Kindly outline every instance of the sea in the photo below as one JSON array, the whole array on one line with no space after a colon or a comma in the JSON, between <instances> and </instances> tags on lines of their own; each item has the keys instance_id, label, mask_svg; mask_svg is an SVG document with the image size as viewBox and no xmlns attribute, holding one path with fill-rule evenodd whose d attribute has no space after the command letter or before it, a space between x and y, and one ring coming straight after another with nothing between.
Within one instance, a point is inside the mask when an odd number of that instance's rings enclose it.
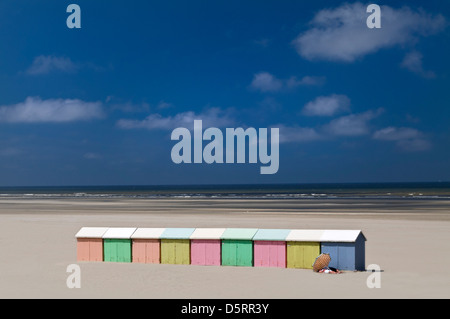
<instances>
[{"instance_id":1,"label":"sea","mask_svg":"<svg viewBox=\"0 0 450 319\"><path fill-rule=\"evenodd\" d=\"M136 185L114 186L46 186L0 187L0 198L134 198L142 198L146 199L163 198L167 199L174 198L195 198L244 199L334 199L338 198L351 199L361 198L370 199L450 199L450 182L412 182L408 183L335 183L281 184L217 185Z\"/></svg>"}]
</instances>

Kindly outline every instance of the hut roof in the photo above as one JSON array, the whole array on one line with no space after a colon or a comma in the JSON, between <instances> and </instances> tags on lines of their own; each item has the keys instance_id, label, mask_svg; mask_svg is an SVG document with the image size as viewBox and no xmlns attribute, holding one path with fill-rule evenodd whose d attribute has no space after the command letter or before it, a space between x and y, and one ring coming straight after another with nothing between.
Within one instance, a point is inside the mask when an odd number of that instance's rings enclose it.
<instances>
[{"instance_id":1,"label":"hut roof","mask_svg":"<svg viewBox=\"0 0 450 319\"><path fill-rule=\"evenodd\" d=\"M166 229L164 228L137 228L136 230L131 237L131 238L136 239L159 239L164 231Z\"/></svg>"},{"instance_id":2,"label":"hut roof","mask_svg":"<svg viewBox=\"0 0 450 319\"><path fill-rule=\"evenodd\" d=\"M362 235L364 240L366 239L361 230L325 230L303 229L296 229L292 230L286 238L287 241L303 241L326 242L354 242L357 240L358 236Z\"/></svg>"},{"instance_id":3,"label":"hut roof","mask_svg":"<svg viewBox=\"0 0 450 319\"><path fill-rule=\"evenodd\" d=\"M365 236L364 235L361 230L325 230L321 238L322 243L323 242L355 242L360 235L362 235L363 239L366 240Z\"/></svg>"},{"instance_id":4,"label":"hut roof","mask_svg":"<svg viewBox=\"0 0 450 319\"><path fill-rule=\"evenodd\" d=\"M75 236L77 238L101 238L108 229L108 227L82 227L77 233Z\"/></svg>"},{"instance_id":5,"label":"hut roof","mask_svg":"<svg viewBox=\"0 0 450 319\"><path fill-rule=\"evenodd\" d=\"M110 239L127 239L131 238L132 234L135 232L136 228L130 227L112 227L107 230L103 236L103 238Z\"/></svg>"},{"instance_id":6,"label":"hut roof","mask_svg":"<svg viewBox=\"0 0 450 319\"><path fill-rule=\"evenodd\" d=\"M189 238L193 232L194 232L195 228L166 228L163 233L162 233L160 238L165 239L189 239Z\"/></svg>"},{"instance_id":7,"label":"hut roof","mask_svg":"<svg viewBox=\"0 0 450 319\"><path fill-rule=\"evenodd\" d=\"M221 239L221 237L226 229L224 228L196 228L194 232L191 234L190 239Z\"/></svg>"},{"instance_id":8,"label":"hut roof","mask_svg":"<svg viewBox=\"0 0 450 319\"><path fill-rule=\"evenodd\" d=\"M258 229L252 228L227 228L224 232L221 237L221 239L229 239L248 240L252 240Z\"/></svg>"},{"instance_id":9,"label":"hut roof","mask_svg":"<svg viewBox=\"0 0 450 319\"><path fill-rule=\"evenodd\" d=\"M320 242L324 230L304 229L293 229L295 230L291 230L289 234L286 238L287 241L295 241L316 242Z\"/></svg>"},{"instance_id":10,"label":"hut roof","mask_svg":"<svg viewBox=\"0 0 450 319\"><path fill-rule=\"evenodd\" d=\"M290 231L289 229L259 229L254 236L252 240L280 241L284 241L288 235L289 235Z\"/></svg>"}]
</instances>

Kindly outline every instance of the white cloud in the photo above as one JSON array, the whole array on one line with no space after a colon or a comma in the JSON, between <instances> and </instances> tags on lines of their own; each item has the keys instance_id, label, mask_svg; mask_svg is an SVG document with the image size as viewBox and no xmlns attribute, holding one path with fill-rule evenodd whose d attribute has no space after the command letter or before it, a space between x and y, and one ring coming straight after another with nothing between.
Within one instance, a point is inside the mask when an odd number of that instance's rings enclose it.
<instances>
[{"instance_id":1,"label":"white cloud","mask_svg":"<svg viewBox=\"0 0 450 319\"><path fill-rule=\"evenodd\" d=\"M375 111L370 110L363 113L353 114L348 115L337 118L333 120L328 124L324 126L324 130L328 133L335 136L356 136L365 135L370 132L369 121L375 118L380 115L383 109L379 109Z\"/></svg>"},{"instance_id":2,"label":"white cloud","mask_svg":"<svg viewBox=\"0 0 450 319\"><path fill-rule=\"evenodd\" d=\"M278 79L274 76L271 74L267 72L262 72L255 74L252 81L250 85L253 89L259 90L262 92L274 92L280 90L283 86L283 85L282 81Z\"/></svg>"},{"instance_id":3,"label":"white cloud","mask_svg":"<svg viewBox=\"0 0 450 319\"><path fill-rule=\"evenodd\" d=\"M409 43L415 43L420 36L427 36L438 32L444 29L447 23L442 15L433 15L421 10L415 11L408 7L404 7L397 9L387 6L381 6L381 29L369 29L366 24L368 14L366 10L367 6L359 2L351 4L345 4L333 9L324 9L318 12L310 23L311 28L301 34L292 42L299 54L304 58L310 60L324 60L350 62L381 49Z\"/></svg>"},{"instance_id":4,"label":"white cloud","mask_svg":"<svg viewBox=\"0 0 450 319\"><path fill-rule=\"evenodd\" d=\"M362 113L346 115L335 119L325 125L316 127L302 127L297 125L289 126L282 124L275 125L271 127L278 127L280 131L280 143L302 143L318 141L330 141L336 138L345 137L368 136L375 140L392 142L401 150L409 152L417 152L429 150L432 145L425 135L425 134L414 128L396 127L388 127L374 131L370 127L370 121L379 116L384 111L381 108L377 110L370 110Z\"/></svg>"},{"instance_id":5,"label":"white cloud","mask_svg":"<svg viewBox=\"0 0 450 319\"><path fill-rule=\"evenodd\" d=\"M38 75L47 74L54 71L67 72L65 73L75 72L78 68L78 66L68 58L64 57L50 56L46 56L42 55L35 58L32 64L25 73L32 75Z\"/></svg>"},{"instance_id":6,"label":"white cloud","mask_svg":"<svg viewBox=\"0 0 450 319\"><path fill-rule=\"evenodd\" d=\"M170 103L168 103L164 101L160 101L157 106L158 109L165 109L173 107L174 106Z\"/></svg>"},{"instance_id":7,"label":"white cloud","mask_svg":"<svg viewBox=\"0 0 450 319\"><path fill-rule=\"evenodd\" d=\"M296 126L286 126L282 124L272 126L279 129L279 133L280 143L297 142L307 142L314 141L322 139L322 136L313 128L304 127Z\"/></svg>"},{"instance_id":8,"label":"white cloud","mask_svg":"<svg viewBox=\"0 0 450 319\"><path fill-rule=\"evenodd\" d=\"M426 139L423 133L416 129L412 128L400 127L401 128L393 127L387 127L376 131L373 135L373 139L379 140L390 141L395 142L398 147L403 150L408 151L423 151L427 150L431 147L431 143Z\"/></svg>"},{"instance_id":9,"label":"white cloud","mask_svg":"<svg viewBox=\"0 0 450 319\"><path fill-rule=\"evenodd\" d=\"M410 128L406 128L402 127L400 128L392 127L388 127L377 131L373 134L374 139L384 140L395 141L407 139L417 138L417 137L421 136L421 134L418 130Z\"/></svg>"},{"instance_id":10,"label":"white cloud","mask_svg":"<svg viewBox=\"0 0 450 319\"><path fill-rule=\"evenodd\" d=\"M268 72L261 72L254 75L253 79L250 85L252 89L261 91L262 92L277 92L285 88L291 89L300 86L305 86L322 85L325 81L325 77L313 76L305 76L300 79L299 80L296 76L292 76L286 80L280 79Z\"/></svg>"},{"instance_id":11,"label":"white cloud","mask_svg":"<svg viewBox=\"0 0 450 319\"><path fill-rule=\"evenodd\" d=\"M425 70L423 67L423 61L422 63L423 56L420 52L414 51L407 54L401 64L401 66L409 70L414 73L426 78L434 78L435 76L434 72Z\"/></svg>"},{"instance_id":12,"label":"white cloud","mask_svg":"<svg viewBox=\"0 0 450 319\"><path fill-rule=\"evenodd\" d=\"M137 104L130 102L119 102L117 103L113 102L109 102L112 100L108 99L110 100L106 102L108 105L109 109L114 110L119 110L125 113L148 113L150 109L150 105L149 104L145 102L138 104Z\"/></svg>"},{"instance_id":13,"label":"white cloud","mask_svg":"<svg viewBox=\"0 0 450 319\"><path fill-rule=\"evenodd\" d=\"M405 151L412 152L417 152L429 150L431 148L431 144L428 140L421 138L417 138L419 139L411 139L401 140L397 142L397 146L403 150Z\"/></svg>"},{"instance_id":14,"label":"white cloud","mask_svg":"<svg viewBox=\"0 0 450 319\"><path fill-rule=\"evenodd\" d=\"M305 76L301 79L297 79L297 77L293 76L286 81L286 86L289 88L294 88L300 86L304 86L323 85L325 82L325 77L313 76Z\"/></svg>"},{"instance_id":15,"label":"white cloud","mask_svg":"<svg viewBox=\"0 0 450 319\"><path fill-rule=\"evenodd\" d=\"M173 129L179 127L184 127L189 128L193 127L194 120L202 120L203 126L206 127L223 127L235 124L231 110L222 110L216 107L212 108L209 108L198 114L192 111L190 111L179 113L173 116L169 116L165 117L159 114L151 114L142 120L120 119L117 123L117 127L124 129L134 129L163 130Z\"/></svg>"},{"instance_id":16,"label":"white cloud","mask_svg":"<svg viewBox=\"0 0 450 319\"><path fill-rule=\"evenodd\" d=\"M28 123L51 122L57 123L62 122L67 122L89 120L103 117L103 112L101 102L87 102L76 99L51 99L43 100L38 97L28 97L24 102L7 106L0 106L0 122L21 123Z\"/></svg>"},{"instance_id":17,"label":"white cloud","mask_svg":"<svg viewBox=\"0 0 450 319\"><path fill-rule=\"evenodd\" d=\"M156 109L161 110L165 110L171 108L173 108L173 104L166 102L162 100L155 104L151 104L147 102L143 102L137 103L130 101L125 101L119 98L112 96L108 96L105 100L105 105L111 110L118 110L125 113L147 113L147 114Z\"/></svg>"},{"instance_id":18,"label":"white cloud","mask_svg":"<svg viewBox=\"0 0 450 319\"><path fill-rule=\"evenodd\" d=\"M280 127L280 142L306 142L332 139L336 137L347 136L360 136L369 134L370 132L369 122L381 114L382 108L375 111L370 110L362 113L343 116L332 120L327 124L315 128L296 126L288 126L281 124L272 127Z\"/></svg>"},{"instance_id":19,"label":"white cloud","mask_svg":"<svg viewBox=\"0 0 450 319\"><path fill-rule=\"evenodd\" d=\"M345 95L338 95L334 94L329 96L321 96L312 101L307 103L302 110L302 114L309 116L332 116L340 112L349 111L350 99Z\"/></svg>"}]
</instances>

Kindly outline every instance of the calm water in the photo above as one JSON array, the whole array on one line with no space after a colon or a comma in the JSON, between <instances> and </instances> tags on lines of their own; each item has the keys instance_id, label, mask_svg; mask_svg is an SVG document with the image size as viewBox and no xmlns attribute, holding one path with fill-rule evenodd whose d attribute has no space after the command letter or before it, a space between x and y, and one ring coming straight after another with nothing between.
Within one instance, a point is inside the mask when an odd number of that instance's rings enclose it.
<instances>
[{"instance_id":1,"label":"calm water","mask_svg":"<svg viewBox=\"0 0 450 319\"><path fill-rule=\"evenodd\" d=\"M0 198L80 198L202 198L291 198L303 198L307 199L316 198L385 198L450 199L450 182L436 182L434 183L357 183L335 184L299 184L233 185L151 186L83 186L61 187L0 187Z\"/></svg>"}]
</instances>

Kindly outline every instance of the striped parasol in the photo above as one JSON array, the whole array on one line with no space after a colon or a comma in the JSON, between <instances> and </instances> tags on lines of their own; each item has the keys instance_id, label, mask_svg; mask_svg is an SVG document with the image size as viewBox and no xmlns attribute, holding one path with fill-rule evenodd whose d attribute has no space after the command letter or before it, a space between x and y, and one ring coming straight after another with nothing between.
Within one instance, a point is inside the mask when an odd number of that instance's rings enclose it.
<instances>
[{"instance_id":1,"label":"striped parasol","mask_svg":"<svg viewBox=\"0 0 450 319\"><path fill-rule=\"evenodd\" d=\"M330 264L331 259L330 255L327 253L322 253L316 258L312 266L314 272L317 272L324 268L328 267L329 262Z\"/></svg>"}]
</instances>

